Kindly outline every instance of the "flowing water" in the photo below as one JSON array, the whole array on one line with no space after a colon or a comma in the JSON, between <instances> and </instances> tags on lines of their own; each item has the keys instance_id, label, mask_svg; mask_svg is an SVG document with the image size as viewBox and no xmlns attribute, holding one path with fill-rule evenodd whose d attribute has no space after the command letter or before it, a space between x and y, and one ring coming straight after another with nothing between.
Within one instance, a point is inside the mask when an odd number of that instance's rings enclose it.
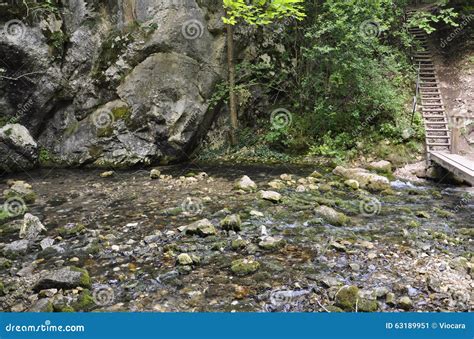
<instances>
[{"instance_id":1,"label":"flowing water","mask_svg":"<svg viewBox=\"0 0 474 339\"><path fill-rule=\"evenodd\" d=\"M165 177L151 181L148 171L118 171L113 177L102 178L97 170L42 170L7 178L29 182L38 196L36 202L28 205L28 212L39 217L47 229L25 254L10 258L11 267L0 268L0 279L6 287L6 295L0 298L0 306L5 310L29 310L39 297L32 290L32 285L39 274L70 265L87 269L91 277L94 303L83 310L136 311L334 311L338 292L346 285L357 285L360 296L377 302L377 310L394 311L404 308L389 298L391 293L397 298L407 296L414 302L411 310L438 311L444 310L465 311L473 309L472 280L472 234L474 207L470 188L445 186L427 183L422 185L393 180L392 191L381 193L351 190L328 170L320 169L323 176L312 189L298 180L312 174L314 167L234 166L220 164L180 166L160 168ZM236 180L246 174L256 182L259 189L272 190L266 185L284 173L293 175L278 192L284 197L278 204L263 200L254 193L237 192L233 187ZM350 225L334 226L314 214L314 207L319 204L329 205L350 217ZM205 218L216 226L217 234L204 237L182 233L177 228ZM261 264L255 272L240 276L231 270L232 262L238 259L248 259ZM241 215L242 223L240 232L222 230L219 223L228 213ZM1 227L0 247L19 239L14 222ZM193 265L179 265L176 257L183 252L193 257ZM47 236L54 239L55 250L41 248L38 241ZM263 249L260 243L267 235L279 240L274 246ZM53 303L58 294L63 298L71 292L60 291L50 298ZM64 229L73 230L80 224L77 232L65 233ZM1 191L8 188L5 180L0 186Z\"/></svg>"}]
</instances>

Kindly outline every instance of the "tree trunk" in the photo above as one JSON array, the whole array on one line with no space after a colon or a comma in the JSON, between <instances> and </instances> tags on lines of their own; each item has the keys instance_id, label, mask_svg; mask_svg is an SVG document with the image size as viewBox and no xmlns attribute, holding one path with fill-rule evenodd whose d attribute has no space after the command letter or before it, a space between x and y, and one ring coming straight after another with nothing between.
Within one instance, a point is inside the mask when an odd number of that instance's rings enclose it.
<instances>
[{"instance_id":1,"label":"tree trunk","mask_svg":"<svg viewBox=\"0 0 474 339\"><path fill-rule=\"evenodd\" d=\"M238 128L238 119L236 99L235 90L235 74L234 55L233 32L233 26L228 24L227 25L227 52L228 74L229 96L229 106L231 126L230 140L232 145L236 145L236 132Z\"/></svg>"}]
</instances>

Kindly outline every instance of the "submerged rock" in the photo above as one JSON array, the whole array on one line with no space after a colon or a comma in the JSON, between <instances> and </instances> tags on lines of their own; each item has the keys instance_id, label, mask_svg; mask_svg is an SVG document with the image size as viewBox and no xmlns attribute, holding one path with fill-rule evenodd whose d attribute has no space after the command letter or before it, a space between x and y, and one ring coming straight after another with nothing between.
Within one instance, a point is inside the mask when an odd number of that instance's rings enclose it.
<instances>
[{"instance_id":1,"label":"submerged rock","mask_svg":"<svg viewBox=\"0 0 474 339\"><path fill-rule=\"evenodd\" d=\"M46 231L46 229L39 219L39 218L27 212L24 216L23 223L20 229L19 237L21 238L25 238L28 240L32 241L36 240L40 233L44 231Z\"/></svg>"},{"instance_id":2,"label":"submerged rock","mask_svg":"<svg viewBox=\"0 0 474 339\"><path fill-rule=\"evenodd\" d=\"M259 269L260 265L260 263L254 260L255 259L242 259L234 260L231 265L231 270L234 274L239 275L246 275L251 274L255 272Z\"/></svg>"},{"instance_id":3,"label":"submerged rock","mask_svg":"<svg viewBox=\"0 0 474 339\"><path fill-rule=\"evenodd\" d=\"M332 208L327 206L322 205L317 207L316 207L314 211L319 215L329 222L331 224L337 226L343 226L349 223L349 219L345 214L338 212Z\"/></svg>"},{"instance_id":4,"label":"submerged rock","mask_svg":"<svg viewBox=\"0 0 474 339\"><path fill-rule=\"evenodd\" d=\"M71 289L76 287L91 288L91 283L90 278L88 273L85 269L81 269L76 267L70 266L57 270L53 271L45 272L39 280L38 280L33 288L37 292L42 290L54 288L61 289Z\"/></svg>"},{"instance_id":5,"label":"submerged rock","mask_svg":"<svg viewBox=\"0 0 474 339\"><path fill-rule=\"evenodd\" d=\"M260 248L267 250L272 250L280 247L284 245L284 241L283 237L278 237L266 236L258 244Z\"/></svg>"}]
</instances>

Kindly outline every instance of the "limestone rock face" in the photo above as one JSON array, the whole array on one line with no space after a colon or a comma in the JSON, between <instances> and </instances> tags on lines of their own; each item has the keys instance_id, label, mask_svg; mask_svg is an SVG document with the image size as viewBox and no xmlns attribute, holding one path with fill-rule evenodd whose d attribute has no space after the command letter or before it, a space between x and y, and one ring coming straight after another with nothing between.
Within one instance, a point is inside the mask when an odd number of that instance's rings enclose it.
<instances>
[{"instance_id":1,"label":"limestone rock face","mask_svg":"<svg viewBox=\"0 0 474 339\"><path fill-rule=\"evenodd\" d=\"M220 3L196 1L128 0L96 2L76 0L65 2L59 13L43 13L32 19L32 24L26 25L19 23L12 34L0 34L0 59L4 61L0 70L0 128L5 122L20 121L24 127L14 125L14 136L31 134L32 139L48 151L50 161L63 166L87 165L93 167L121 168L141 164L164 163L185 158L212 122L213 114L208 104L216 85L225 75L225 30L221 20L223 10ZM38 159L36 144L30 142L28 147L15 144L16 139L0 134L0 157L8 150L13 162L0 158L1 169L11 171L34 167ZM0 15L0 27L16 17ZM5 8L5 13L16 13L14 8ZM17 13L19 20L28 13Z\"/></svg>"}]
</instances>

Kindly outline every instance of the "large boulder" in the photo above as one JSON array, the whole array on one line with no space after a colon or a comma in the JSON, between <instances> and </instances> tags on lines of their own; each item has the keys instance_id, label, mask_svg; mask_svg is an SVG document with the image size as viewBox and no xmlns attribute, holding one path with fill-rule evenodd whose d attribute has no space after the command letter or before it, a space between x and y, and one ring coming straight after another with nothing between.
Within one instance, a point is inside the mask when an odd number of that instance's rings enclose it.
<instances>
[{"instance_id":1,"label":"large boulder","mask_svg":"<svg viewBox=\"0 0 474 339\"><path fill-rule=\"evenodd\" d=\"M79 268L71 266L69 267L65 267L57 270L44 272L35 284L32 290L38 291L52 288L63 289L70 289L78 287L87 288L91 288L91 283L90 278L88 272L84 269Z\"/></svg>"},{"instance_id":2,"label":"large boulder","mask_svg":"<svg viewBox=\"0 0 474 339\"><path fill-rule=\"evenodd\" d=\"M38 160L38 145L25 127L19 124L8 124L0 128L0 170L8 172L28 170L34 167Z\"/></svg>"},{"instance_id":3,"label":"large boulder","mask_svg":"<svg viewBox=\"0 0 474 339\"><path fill-rule=\"evenodd\" d=\"M45 161L64 166L129 167L138 164L163 163L181 159L190 152L212 121L214 112L208 108L216 84L225 77L225 30L221 18L223 14L222 6L219 2L142 0L129 0L95 2L77 0L64 3L59 13L39 13L29 25L18 23L13 32L19 32L15 37L0 34L0 58L8 67L0 72L0 122L21 121L47 153ZM0 15L0 26L13 19L21 19L28 14L25 7L5 4L6 16ZM29 167L38 160L34 158L23 163Z\"/></svg>"}]
</instances>

